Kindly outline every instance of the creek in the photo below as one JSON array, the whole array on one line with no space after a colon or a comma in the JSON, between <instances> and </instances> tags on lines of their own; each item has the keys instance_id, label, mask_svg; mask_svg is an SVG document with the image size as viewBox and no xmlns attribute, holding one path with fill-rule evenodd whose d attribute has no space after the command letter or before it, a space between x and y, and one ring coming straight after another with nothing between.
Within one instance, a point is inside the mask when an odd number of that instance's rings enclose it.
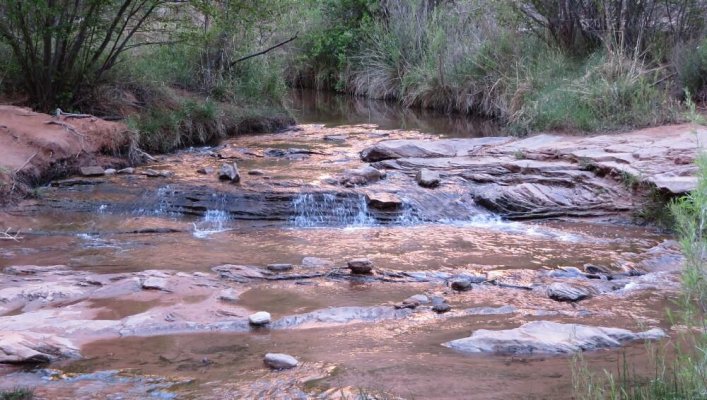
<instances>
[{"instance_id":1,"label":"creek","mask_svg":"<svg viewBox=\"0 0 707 400\"><path fill-rule=\"evenodd\" d=\"M163 156L143 168L169 173L155 178L138 173L62 180L39 190L39 197L0 214L4 225L21 228L22 240L0 242L0 267L64 265L70 272L2 277L0 295L23 285L66 283L72 290L7 301L0 313L0 330L30 329L67 336L80 346L81 358L36 367L0 366L0 388L30 386L41 399L131 398L354 398L360 391L417 399L567 399L572 391L571 355L467 354L441 345L481 329L509 329L538 320L642 330L646 327L669 328L665 310L676 291L676 278L654 264L674 264L680 256L661 249L670 238L656 228L631 224L625 214L588 218L515 219L481 206L468 191L469 182L444 173L440 187L429 189L418 186L409 174L389 169L383 179L360 185L343 185L349 170L365 167L358 153L383 139L483 138L500 134L491 122L405 110L383 103L303 92L292 94L291 106L300 124L284 132L233 138L213 147L194 148ZM572 266L584 271L587 265L600 266L611 279L580 279L596 294L580 302L558 302L545 295L551 272ZM585 357L593 371L613 370L624 356L640 375L651 373L644 344L635 343L619 348L589 352ZM212 268L223 265L252 266L263 272L270 264L291 264L299 277L276 279L279 275L225 277ZM440 315L425 307L395 311L394 306L415 294L444 297L453 310ZM287 353L301 360L299 368L271 372L262 362L266 352ZM465 292L451 290L448 279L462 273L484 274L488 279ZM374 262L374 276L349 279L346 261L361 256ZM272 329L243 327L242 320L255 311L269 311L275 321ZM222 164L236 162L242 179L238 185L220 180L216 176ZM145 290L144 278L149 275L168 281L168 290ZM236 292L236 298L226 302L217 295L228 288ZM380 312L350 317L351 307ZM375 203L381 192L394 199ZM625 272L635 269L643 271L640 277ZM312 259L322 264L307 269ZM333 317L316 316L322 309Z\"/></svg>"}]
</instances>

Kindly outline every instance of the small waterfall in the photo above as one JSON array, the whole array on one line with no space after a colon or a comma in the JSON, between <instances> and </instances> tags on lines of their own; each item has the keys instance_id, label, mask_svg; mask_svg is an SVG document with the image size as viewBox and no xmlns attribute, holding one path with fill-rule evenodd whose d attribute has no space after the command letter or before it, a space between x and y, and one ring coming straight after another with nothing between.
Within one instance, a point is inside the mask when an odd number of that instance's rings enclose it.
<instances>
[{"instance_id":1,"label":"small waterfall","mask_svg":"<svg viewBox=\"0 0 707 400\"><path fill-rule=\"evenodd\" d=\"M407 226L416 225L420 224L424 222L419 213L417 209L410 204L409 199L403 199L403 205L399 216L392 221L392 224L396 225L400 225Z\"/></svg>"},{"instance_id":2,"label":"small waterfall","mask_svg":"<svg viewBox=\"0 0 707 400\"><path fill-rule=\"evenodd\" d=\"M155 191L154 195L147 195L148 199L145 199L144 203L148 204L155 203L157 206L151 209L145 208L136 208L133 212L133 214L144 216L168 216L177 217L181 215L179 212L170 211L170 203L168 199L176 195L176 190L170 185L166 185L161 187L160 187ZM153 197L158 201L151 201Z\"/></svg>"},{"instance_id":3,"label":"small waterfall","mask_svg":"<svg viewBox=\"0 0 707 400\"><path fill-rule=\"evenodd\" d=\"M198 238L205 238L212 234L222 232L228 230L225 225L231 219L229 214L227 212L220 210L208 210L198 222L193 223L194 230L193 235Z\"/></svg>"},{"instance_id":4,"label":"small waterfall","mask_svg":"<svg viewBox=\"0 0 707 400\"><path fill-rule=\"evenodd\" d=\"M336 226L368 226L375 225L376 221L371 214L368 208L365 197L361 195L355 196L340 196L330 193L303 193L295 197L292 202L295 216L290 221L294 226L299 227Z\"/></svg>"}]
</instances>

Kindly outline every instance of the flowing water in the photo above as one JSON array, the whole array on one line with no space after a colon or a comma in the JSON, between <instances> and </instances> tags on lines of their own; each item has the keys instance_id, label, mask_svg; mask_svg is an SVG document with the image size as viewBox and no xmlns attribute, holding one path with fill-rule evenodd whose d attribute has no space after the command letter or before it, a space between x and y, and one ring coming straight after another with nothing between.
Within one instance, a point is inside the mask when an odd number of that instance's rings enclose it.
<instances>
[{"instance_id":1,"label":"flowing water","mask_svg":"<svg viewBox=\"0 0 707 400\"><path fill-rule=\"evenodd\" d=\"M73 270L102 274L127 274L150 270L177 271L186 275L211 272L212 267L224 264L264 266L279 263L301 265L305 256L325 259L340 267L354 257L368 257L378 269L415 273L447 271L463 268L484 272L499 270L545 270L589 264L612 266L638 262L643 254L667 238L655 229L605 221L554 220L531 222L506 221L474 204L458 185L433 191L404 186L404 177L389 173L383 186L400 197L403 205L393 212L369 208L366 188L332 189L326 183L346 169L361 166L356 153L364 146L383 137L417 136L400 128L458 136L488 135L497 132L492 124L460 118L421 115L375 103L333 98L316 99L300 93L292 98L300 121L316 123L283 133L230 139L218 148L192 149L160 158L152 168L172 171L174 176L167 179L130 175L101 178L99 184L60 184L40 190L41 197L0 215L0 226L21 229L23 240L0 242L0 266L65 264ZM482 286L464 294L455 294L442 285L325 279L241 283L235 305L214 306L226 316L266 310L276 319L335 307L389 307L417 293L444 293L455 310L476 310L446 318L430 312L415 312L409 318L378 321L374 323L316 324L304 329L159 334L120 338L110 334L79 338L83 359L49 365L63 373L77 374L49 380L47 370L0 369L0 388L18 385L36 386L37 395L53 398L310 398L363 388L415 399L567 399L572 389L569 357L466 355L441 346L443 342L468 336L475 329L505 329L538 319L637 329L645 325L665 326L666 294L648 291L592 298L577 304L558 303L525 291ZM200 309L206 297L196 285L169 294L140 293L120 298L92 298L71 306L94 312L94 320L116 321L179 303L208 315L212 309ZM649 372L644 346L638 343L619 350L593 352L587 356L593 369L614 368L622 355L637 363L640 374ZM243 179L238 188L195 171L201 167L217 168L225 160L237 160ZM263 367L262 357L267 351L296 355L304 364L293 371L272 372ZM269 157L278 149L290 149L284 157ZM0 318L12 318L23 311L15 309ZM329 140L331 135L348 135L348 140ZM148 378L163 376L170 384Z\"/></svg>"}]
</instances>

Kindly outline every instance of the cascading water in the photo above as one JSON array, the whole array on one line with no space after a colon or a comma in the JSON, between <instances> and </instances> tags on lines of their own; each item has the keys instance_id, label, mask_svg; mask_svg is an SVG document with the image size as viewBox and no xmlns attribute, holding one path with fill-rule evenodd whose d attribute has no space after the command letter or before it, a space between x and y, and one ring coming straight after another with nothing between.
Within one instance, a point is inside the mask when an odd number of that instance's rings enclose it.
<instances>
[{"instance_id":1,"label":"cascading water","mask_svg":"<svg viewBox=\"0 0 707 400\"><path fill-rule=\"evenodd\" d=\"M299 227L338 226L370 226L376 224L376 220L371 214L368 208L365 197L361 195L355 196L338 196L332 193L305 193L297 195L292 201L295 216L290 221L294 226Z\"/></svg>"},{"instance_id":2,"label":"cascading water","mask_svg":"<svg viewBox=\"0 0 707 400\"><path fill-rule=\"evenodd\" d=\"M440 193L422 194L417 193L414 197L402 197L402 206L395 210L379 210L369 208L365 196L361 194L345 195L329 193L303 193L296 196L292 201L294 215L290 220L291 225L298 227L323 227L327 226L348 227L360 227L382 225L409 226L427 223L467 223L481 219L490 221L498 218L474 206L473 200L465 199L459 194Z\"/></svg>"},{"instance_id":3,"label":"cascading water","mask_svg":"<svg viewBox=\"0 0 707 400\"><path fill-rule=\"evenodd\" d=\"M136 208L132 213L141 216L178 216L181 214L171 211L170 212L168 198L171 196L175 196L175 189L170 185L166 185L158 188L154 193L154 195L150 194L145 195L149 197L155 196L156 201L151 201L151 199L145 199L144 203L149 204L153 203L157 206L151 209L142 207Z\"/></svg>"}]
</instances>

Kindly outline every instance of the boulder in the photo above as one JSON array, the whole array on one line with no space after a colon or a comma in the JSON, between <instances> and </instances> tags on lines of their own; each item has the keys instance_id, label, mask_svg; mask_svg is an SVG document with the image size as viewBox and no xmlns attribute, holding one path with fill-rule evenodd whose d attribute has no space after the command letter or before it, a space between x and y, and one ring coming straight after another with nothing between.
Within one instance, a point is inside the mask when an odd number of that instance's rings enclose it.
<instances>
[{"instance_id":1,"label":"boulder","mask_svg":"<svg viewBox=\"0 0 707 400\"><path fill-rule=\"evenodd\" d=\"M240 182L241 177L236 163L235 162L231 164L225 164L227 163L222 164L221 168L219 172L219 180L225 180L230 181L236 183Z\"/></svg>"},{"instance_id":2,"label":"boulder","mask_svg":"<svg viewBox=\"0 0 707 400\"><path fill-rule=\"evenodd\" d=\"M390 193L378 192L380 193L366 193L366 200L369 207L380 210L396 210L402 208L403 202L401 198L394 194Z\"/></svg>"},{"instance_id":3,"label":"boulder","mask_svg":"<svg viewBox=\"0 0 707 400\"><path fill-rule=\"evenodd\" d=\"M269 324L271 321L271 317L270 313L264 311L260 311L250 315L248 318L250 324L254 326L263 326Z\"/></svg>"},{"instance_id":4,"label":"boulder","mask_svg":"<svg viewBox=\"0 0 707 400\"><path fill-rule=\"evenodd\" d=\"M105 172L103 168L99 166L84 166L86 167L81 167L80 170L81 175L90 177L93 176L102 176L106 173Z\"/></svg>"},{"instance_id":5,"label":"boulder","mask_svg":"<svg viewBox=\"0 0 707 400\"><path fill-rule=\"evenodd\" d=\"M69 358L77 358L80 356L78 347L67 339L53 335L30 332L23 332L5 331L0 333L0 363L11 363L15 364L22 363L32 364L41 363L46 363Z\"/></svg>"},{"instance_id":6,"label":"boulder","mask_svg":"<svg viewBox=\"0 0 707 400\"><path fill-rule=\"evenodd\" d=\"M428 169L421 169L416 176L416 181L419 186L427 188L433 188L439 186L441 179L439 173L432 171Z\"/></svg>"},{"instance_id":7,"label":"boulder","mask_svg":"<svg viewBox=\"0 0 707 400\"><path fill-rule=\"evenodd\" d=\"M548 297L554 300L562 302L574 302L586 299L591 297L591 292L586 288L582 286L566 283L554 282L547 289L547 293Z\"/></svg>"},{"instance_id":8,"label":"boulder","mask_svg":"<svg viewBox=\"0 0 707 400\"><path fill-rule=\"evenodd\" d=\"M370 274L374 266L373 262L366 258L359 258L355 259L349 260L347 264L352 274Z\"/></svg>"},{"instance_id":9,"label":"boulder","mask_svg":"<svg viewBox=\"0 0 707 400\"><path fill-rule=\"evenodd\" d=\"M547 321L535 321L524 324L518 328L506 330L489 330L481 329L474 332L470 337L451 341L443 344L443 346L470 353L527 354L541 353L546 354L565 354L607 348L618 347L625 343L638 340L655 340L667 336L661 329L656 328L643 332L635 333L625 329L589 326L576 324L566 324Z\"/></svg>"},{"instance_id":10,"label":"boulder","mask_svg":"<svg viewBox=\"0 0 707 400\"><path fill-rule=\"evenodd\" d=\"M279 370L284 369L288 369L296 367L299 363L297 359L290 355L278 353L267 353L264 358L264 363L268 366L273 369Z\"/></svg>"}]
</instances>

